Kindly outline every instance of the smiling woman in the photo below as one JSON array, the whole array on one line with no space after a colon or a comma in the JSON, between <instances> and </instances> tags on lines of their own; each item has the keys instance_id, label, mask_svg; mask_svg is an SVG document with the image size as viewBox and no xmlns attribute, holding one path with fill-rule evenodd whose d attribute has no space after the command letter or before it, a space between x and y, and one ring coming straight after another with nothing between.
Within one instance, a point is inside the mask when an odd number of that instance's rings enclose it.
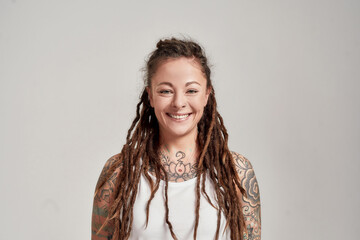
<instances>
[{"instance_id":1,"label":"smiling woman","mask_svg":"<svg viewBox=\"0 0 360 240\"><path fill-rule=\"evenodd\" d=\"M126 143L121 152L108 160L101 174L95 191L92 220L92 240L105 239L142 239L146 240L171 239L260 239L261 231L261 220L259 190L255 175L250 163L244 156L228 150L228 135L221 116L217 110L215 95L210 76L211 72L203 49L194 41L171 38L159 41L156 50L152 52L147 63L145 85L140 101L137 106L136 116L128 132Z\"/></svg>"},{"instance_id":2,"label":"smiling woman","mask_svg":"<svg viewBox=\"0 0 360 240\"><path fill-rule=\"evenodd\" d=\"M151 84L147 89L149 96L151 106L154 108L156 117L158 121L160 130L160 138L163 142L167 143L180 137L189 138L187 142L192 142L196 139L197 131L197 124L200 120L203 114L203 110L206 105L211 88L207 88L206 78L202 72L201 68L195 59L191 58L180 57L182 58L170 59L161 64L152 79Z\"/></svg>"}]
</instances>

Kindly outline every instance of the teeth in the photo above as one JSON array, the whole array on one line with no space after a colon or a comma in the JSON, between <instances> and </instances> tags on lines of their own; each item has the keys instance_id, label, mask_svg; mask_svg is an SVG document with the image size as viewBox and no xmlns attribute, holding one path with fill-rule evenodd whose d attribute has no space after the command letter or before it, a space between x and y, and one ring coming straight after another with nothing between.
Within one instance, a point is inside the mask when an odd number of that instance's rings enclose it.
<instances>
[{"instance_id":1,"label":"teeth","mask_svg":"<svg viewBox=\"0 0 360 240\"><path fill-rule=\"evenodd\" d=\"M170 114L169 113L170 117L177 119L183 119L189 116L189 114L181 115L174 115Z\"/></svg>"}]
</instances>

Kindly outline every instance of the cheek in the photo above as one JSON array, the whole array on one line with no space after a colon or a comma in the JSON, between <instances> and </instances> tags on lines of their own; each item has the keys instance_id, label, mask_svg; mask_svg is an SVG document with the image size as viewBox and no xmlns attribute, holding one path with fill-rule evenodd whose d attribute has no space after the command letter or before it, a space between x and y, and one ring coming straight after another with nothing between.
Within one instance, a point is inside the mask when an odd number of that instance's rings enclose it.
<instances>
[{"instance_id":1,"label":"cheek","mask_svg":"<svg viewBox=\"0 0 360 240\"><path fill-rule=\"evenodd\" d=\"M202 97L196 101L194 101L193 107L195 107L193 108L197 110L195 111L201 112L203 111L205 106L206 106L207 103L206 98Z\"/></svg>"},{"instance_id":2,"label":"cheek","mask_svg":"<svg viewBox=\"0 0 360 240\"><path fill-rule=\"evenodd\" d=\"M156 98L156 96L153 100L153 107L156 113L157 112L164 110L169 104L167 99L161 98Z\"/></svg>"},{"instance_id":3,"label":"cheek","mask_svg":"<svg viewBox=\"0 0 360 240\"><path fill-rule=\"evenodd\" d=\"M204 108L205 108L206 104L207 105L208 98L205 94L205 96L202 96L200 103L201 101L201 107Z\"/></svg>"}]
</instances>

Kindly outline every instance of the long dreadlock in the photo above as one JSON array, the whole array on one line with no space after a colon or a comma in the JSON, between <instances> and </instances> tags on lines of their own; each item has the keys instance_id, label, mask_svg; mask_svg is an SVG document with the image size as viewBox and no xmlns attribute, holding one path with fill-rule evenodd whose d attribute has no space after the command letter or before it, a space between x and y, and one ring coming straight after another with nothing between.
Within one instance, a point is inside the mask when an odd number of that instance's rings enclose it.
<instances>
[{"instance_id":1,"label":"long dreadlock","mask_svg":"<svg viewBox=\"0 0 360 240\"><path fill-rule=\"evenodd\" d=\"M239 195L239 190L243 195L247 195L240 182L231 153L228 148L228 134L221 117L217 110L217 105L210 77L211 72L203 49L195 41L171 38L171 39L160 40L157 44L157 49L150 56L146 66L145 86L150 87L152 78L160 64L169 59L174 59L182 57L193 59L200 65L207 81L207 88L211 90L203 115L198 124L198 132L197 143L201 151L197 166L198 175L196 183L196 200L194 238L196 240L199 221L200 197L200 192L204 195L208 202L213 205L205 190L205 175L208 173L216 193L218 217L217 221L216 240L219 236L221 215L222 211L227 219L226 228L230 227L232 240L243 239L243 235L246 230ZM95 195L103 185L120 166L121 170L114 182L115 187L113 200L109 206L107 219L98 232L110 222L114 228L112 239L117 240L128 239L131 233L133 216L133 206L136 199L140 177L142 173L150 183L151 194L146 207L146 226L149 219L149 207L159 187L161 176L165 177L165 206L166 222L173 238L177 239L176 235L173 230L173 226L169 220L168 194L168 178L159 156L159 126L153 109L150 105L148 92L144 89L136 108L136 116L127 134L126 141L118 158L113 162L103 178L97 184ZM148 172L151 165L153 167L156 177L155 184Z\"/></svg>"}]
</instances>

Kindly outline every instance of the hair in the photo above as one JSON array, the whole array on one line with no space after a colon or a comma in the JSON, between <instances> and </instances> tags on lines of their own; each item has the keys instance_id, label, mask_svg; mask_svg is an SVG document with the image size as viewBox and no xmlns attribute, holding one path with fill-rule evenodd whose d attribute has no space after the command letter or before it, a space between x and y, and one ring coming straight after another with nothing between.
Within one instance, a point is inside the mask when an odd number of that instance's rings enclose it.
<instances>
[{"instance_id":1,"label":"hair","mask_svg":"<svg viewBox=\"0 0 360 240\"><path fill-rule=\"evenodd\" d=\"M219 236L221 212L226 216L226 228L229 227L231 231L231 240L242 239L246 230L239 193L246 195L245 191L241 185L232 155L228 148L228 134L221 117L217 110L217 105L210 75L211 71L208 65L208 61L204 51L197 43L192 40L172 38L161 40L157 43L156 48L149 56L145 69L145 86L136 109L136 116L127 134L126 141L118 158L112 164L102 181L98 183L95 193L110 178L117 168L121 166L121 170L115 181L114 199L110 204L107 218L99 231L110 221L114 227L113 240L128 239L132 228L133 208L137 193L140 176L143 174L149 182L151 189L151 194L146 207L146 227L149 219L149 207L159 186L161 176L165 177L165 206L166 222L173 238L177 239L176 235L173 230L173 226L169 220L168 195L168 178L165 170L160 161L159 152L159 126L153 109L150 105L149 97L145 87L151 87L151 80L160 65L168 59L186 58L193 59L200 65L207 82L207 87L210 91L208 102L204 109L203 115L198 124L198 133L197 142L200 152L197 166L195 224L193 236L196 240L199 220L200 196L200 190L209 203L214 206L205 190L205 180L208 173L216 193L217 205L217 219L216 240ZM155 184L148 172L151 165L154 169L156 178Z\"/></svg>"}]
</instances>

